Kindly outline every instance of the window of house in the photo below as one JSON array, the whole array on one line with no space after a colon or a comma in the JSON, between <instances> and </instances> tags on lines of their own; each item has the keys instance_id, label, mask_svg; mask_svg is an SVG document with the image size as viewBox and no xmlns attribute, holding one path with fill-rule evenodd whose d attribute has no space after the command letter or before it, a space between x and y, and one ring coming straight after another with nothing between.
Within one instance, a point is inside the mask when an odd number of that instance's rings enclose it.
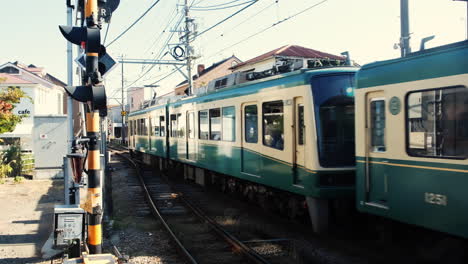
<instances>
[{"instance_id":1,"label":"window of house","mask_svg":"<svg viewBox=\"0 0 468 264\"><path fill-rule=\"evenodd\" d=\"M61 94L57 94L57 114L62 114L62 98Z\"/></svg>"},{"instance_id":2,"label":"window of house","mask_svg":"<svg viewBox=\"0 0 468 264\"><path fill-rule=\"evenodd\" d=\"M216 89L221 88L227 85L227 79L229 78L224 78L220 80L217 80L215 83L215 87Z\"/></svg>"},{"instance_id":3,"label":"window of house","mask_svg":"<svg viewBox=\"0 0 468 264\"><path fill-rule=\"evenodd\" d=\"M227 141L235 141L235 109L234 105L229 107L223 107L222 110L222 140Z\"/></svg>"},{"instance_id":4,"label":"window of house","mask_svg":"<svg viewBox=\"0 0 468 264\"><path fill-rule=\"evenodd\" d=\"M407 150L409 155L416 156L444 158L466 158L468 154L468 126L466 125L468 121L468 88L459 86L457 87L419 91L409 93L406 99L407 119Z\"/></svg>"},{"instance_id":5,"label":"window of house","mask_svg":"<svg viewBox=\"0 0 468 264\"><path fill-rule=\"evenodd\" d=\"M386 152L385 135L385 123L386 119L385 114L385 99L373 99L370 104L370 119L371 125L370 123L371 135L371 150L374 152Z\"/></svg>"},{"instance_id":6,"label":"window of house","mask_svg":"<svg viewBox=\"0 0 468 264\"><path fill-rule=\"evenodd\" d=\"M164 137L166 133L165 126L165 118L164 116L160 116L159 118L160 130L160 136Z\"/></svg>"},{"instance_id":7,"label":"window of house","mask_svg":"<svg viewBox=\"0 0 468 264\"><path fill-rule=\"evenodd\" d=\"M283 108L283 101L275 101L263 103L262 107L263 111L263 144L266 146L281 150L283 150L284 146L284 131Z\"/></svg>"},{"instance_id":8,"label":"window of house","mask_svg":"<svg viewBox=\"0 0 468 264\"><path fill-rule=\"evenodd\" d=\"M214 109L210 109L209 112L209 117L210 123L209 121L210 127L210 140L221 140L221 117L220 119L221 114L220 112L220 108L216 108Z\"/></svg>"},{"instance_id":9,"label":"window of house","mask_svg":"<svg viewBox=\"0 0 468 264\"><path fill-rule=\"evenodd\" d=\"M244 107L245 113L245 141L249 143L257 143L258 141L258 112L257 105L249 105Z\"/></svg>"},{"instance_id":10,"label":"window of house","mask_svg":"<svg viewBox=\"0 0 468 264\"><path fill-rule=\"evenodd\" d=\"M202 110L204 111L199 111L199 138L202 139L206 140L209 139L209 125L208 114L208 110Z\"/></svg>"}]
</instances>

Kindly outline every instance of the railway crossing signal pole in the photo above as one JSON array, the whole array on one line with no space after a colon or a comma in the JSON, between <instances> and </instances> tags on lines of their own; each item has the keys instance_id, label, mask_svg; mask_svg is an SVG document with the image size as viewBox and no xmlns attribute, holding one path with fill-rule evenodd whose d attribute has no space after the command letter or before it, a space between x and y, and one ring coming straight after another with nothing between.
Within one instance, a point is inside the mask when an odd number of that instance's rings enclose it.
<instances>
[{"instance_id":1,"label":"railway crossing signal pole","mask_svg":"<svg viewBox=\"0 0 468 264\"><path fill-rule=\"evenodd\" d=\"M86 54L86 66L83 86L66 86L67 93L74 99L88 104L88 109L86 115L86 126L88 142L87 148L88 186L88 191L83 209L88 212L88 247L91 254L100 254L102 251L102 234L101 225L103 209L102 204L101 169L100 162L100 110L103 116L106 114L107 106L105 89L98 65L99 61L99 55L105 54L105 49L101 46L100 31L100 27L98 19L98 0L86 0L84 3L84 18L86 22L86 27L82 27L60 26L60 30L66 39L74 44L84 46Z\"/></svg>"},{"instance_id":2,"label":"railway crossing signal pole","mask_svg":"<svg viewBox=\"0 0 468 264\"><path fill-rule=\"evenodd\" d=\"M88 153L88 187L87 204L88 208L84 208L89 212L88 217L88 246L91 254L98 254L102 253L102 229L101 225L102 217L102 194L100 171L100 144L99 140L100 122L99 110L94 107L86 115L86 124L87 134L90 139ZM92 90L93 85L102 85L102 79L98 70L98 59L100 48L100 32L98 26L98 0L87 0L85 4L85 15L87 30L92 29L96 35L93 43L86 42L86 67L87 85L90 85Z\"/></svg>"}]
</instances>

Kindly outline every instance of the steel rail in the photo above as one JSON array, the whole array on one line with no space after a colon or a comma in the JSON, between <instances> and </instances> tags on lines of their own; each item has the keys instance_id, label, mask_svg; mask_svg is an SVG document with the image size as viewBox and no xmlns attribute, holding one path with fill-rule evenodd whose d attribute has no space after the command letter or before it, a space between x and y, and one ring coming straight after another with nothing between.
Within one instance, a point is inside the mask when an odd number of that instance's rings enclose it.
<instances>
[{"instance_id":1,"label":"steel rail","mask_svg":"<svg viewBox=\"0 0 468 264\"><path fill-rule=\"evenodd\" d=\"M196 215L202 220L210 225L213 231L219 236L232 246L235 250L243 255L248 258L249 262L257 264L270 264L270 262L268 261L255 251L232 235L221 226L214 220L208 216L198 207L184 197L184 194L177 190L169 181L166 173L162 172L162 175L164 179L173 189L177 191L182 202ZM173 235L173 233L163 218L152 199L141 175L138 169L137 170L137 174L139 178L145 192L145 195L150 203L151 210L154 205L154 210L157 216L161 220L168 231ZM141 161L135 161L119 153L123 157L131 162L137 169L138 167L135 162L141 163ZM178 240L182 248L183 246L181 242L174 236L172 237Z\"/></svg>"},{"instance_id":2,"label":"steel rail","mask_svg":"<svg viewBox=\"0 0 468 264\"><path fill-rule=\"evenodd\" d=\"M141 176L139 165L134 162L131 158L127 157L120 152L114 152L125 159L132 164L136 171L139 180L145 194L145 197L148 203L152 213L155 217L159 219L163 225L170 235L173 240L177 245L179 249L188 261L193 264L198 264L198 263L191 254L184 246L173 232L157 208L147 188L142 175ZM122 151L121 149L117 151Z\"/></svg>"}]
</instances>

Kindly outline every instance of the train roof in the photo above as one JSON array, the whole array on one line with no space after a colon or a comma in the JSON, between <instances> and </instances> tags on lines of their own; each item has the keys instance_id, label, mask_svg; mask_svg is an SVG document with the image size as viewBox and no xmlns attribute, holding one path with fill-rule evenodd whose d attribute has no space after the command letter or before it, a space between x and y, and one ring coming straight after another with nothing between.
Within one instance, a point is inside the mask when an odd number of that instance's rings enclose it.
<instances>
[{"instance_id":1,"label":"train roof","mask_svg":"<svg viewBox=\"0 0 468 264\"><path fill-rule=\"evenodd\" d=\"M345 67L330 67L315 69L303 69L288 73L273 76L228 87L198 96L192 96L183 98L177 101L166 104L158 105L139 110L132 113L128 116L133 116L159 109L167 105L175 107L179 107L184 104L196 102L199 103L207 102L252 94L256 93L262 89L274 86L280 86L279 89L286 88L293 86L302 85L308 83L313 76L325 74L344 73L352 73L357 71L358 67L343 66Z\"/></svg>"},{"instance_id":2,"label":"train roof","mask_svg":"<svg viewBox=\"0 0 468 264\"><path fill-rule=\"evenodd\" d=\"M399 83L421 80L468 73L468 41L464 41L424 50L412 53L406 57L372 63L364 65L357 73L357 89Z\"/></svg>"}]
</instances>

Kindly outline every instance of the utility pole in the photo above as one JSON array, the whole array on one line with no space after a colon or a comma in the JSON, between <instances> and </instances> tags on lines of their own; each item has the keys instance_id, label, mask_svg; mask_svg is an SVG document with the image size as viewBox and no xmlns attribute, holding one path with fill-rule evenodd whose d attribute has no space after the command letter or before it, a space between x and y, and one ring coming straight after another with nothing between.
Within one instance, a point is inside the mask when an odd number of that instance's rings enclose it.
<instances>
[{"instance_id":1,"label":"utility pole","mask_svg":"<svg viewBox=\"0 0 468 264\"><path fill-rule=\"evenodd\" d=\"M404 57L411 53L410 42L409 21L409 12L408 1L410 0L400 0L400 8L401 30L400 45L401 53L401 57Z\"/></svg>"},{"instance_id":2,"label":"utility pole","mask_svg":"<svg viewBox=\"0 0 468 264\"><path fill-rule=\"evenodd\" d=\"M185 0L184 8L185 10L185 42L186 58L187 68L188 78L187 76L188 84L188 95L192 95L192 88L193 90L192 83L191 62L191 57L190 36L190 24L192 21L190 17L189 16L189 11L188 0Z\"/></svg>"},{"instance_id":3,"label":"utility pole","mask_svg":"<svg viewBox=\"0 0 468 264\"><path fill-rule=\"evenodd\" d=\"M121 128L122 144L125 144L125 117L124 112L125 114L124 96L124 65L125 64L121 63L121 108L122 108L121 112L122 124ZM122 56L122 61L123 59L123 54Z\"/></svg>"}]
</instances>

